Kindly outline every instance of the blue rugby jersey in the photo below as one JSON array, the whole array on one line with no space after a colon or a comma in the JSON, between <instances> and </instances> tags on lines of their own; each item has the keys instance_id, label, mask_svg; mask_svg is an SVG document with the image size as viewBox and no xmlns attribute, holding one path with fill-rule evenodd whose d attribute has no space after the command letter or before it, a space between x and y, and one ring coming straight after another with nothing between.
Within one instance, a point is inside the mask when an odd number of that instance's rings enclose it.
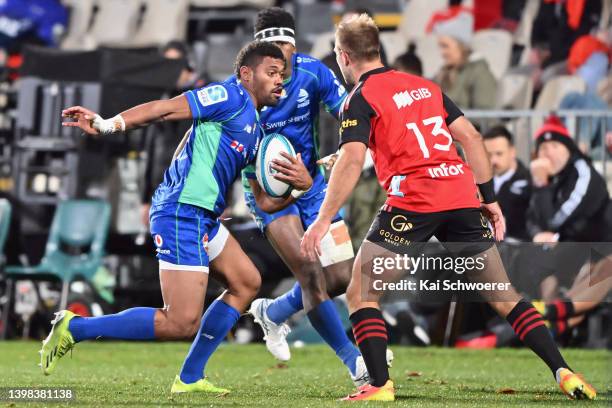
<instances>
[{"instance_id":1,"label":"blue rugby jersey","mask_svg":"<svg viewBox=\"0 0 612 408\"><path fill-rule=\"evenodd\" d=\"M265 133L279 133L288 138L297 153L301 153L303 162L313 176L320 170L316 163L319 158L317 125L320 103L324 104L327 111L338 118L340 108L347 94L345 89L335 76L333 72L319 60L303 54L295 53L292 58L292 76L284 81L283 85L284 89L281 98L276 106L262 108L260 112L260 120ZM244 178L255 178L254 167L249 166L243 171L243 183L248 187L248 183ZM236 79L233 75L226 82L235 83Z\"/></svg>"},{"instance_id":2,"label":"blue rugby jersey","mask_svg":"<svg viewBox=\"0 0 612 408\"><path fill-rule=\"evenodd\" d=\"M152 205L171 203L186 203L206 209L219 216L226 207L225 197L227 192L244 167L255 160L257 147L263 134L257 111L248 93L240 83L214 83L200 89L185 92L193 117L193 124L188 134L186 141L164 174L164 180L154 193Z\"/></svg>"}]
</instances>

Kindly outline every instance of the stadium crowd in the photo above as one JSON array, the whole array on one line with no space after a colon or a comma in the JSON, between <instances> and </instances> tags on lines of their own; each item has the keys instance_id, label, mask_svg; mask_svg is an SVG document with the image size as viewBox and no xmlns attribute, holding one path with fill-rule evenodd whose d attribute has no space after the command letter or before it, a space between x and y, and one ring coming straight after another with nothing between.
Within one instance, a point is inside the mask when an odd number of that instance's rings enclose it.
<instances>
[{"instance_id":1,"label":"stadium crowd","mask_svg":"<svg viewBox=\"0 0 612 408\"><path fill-rule=\"evenodd\" d=\"M213 81L222 81L232 73L231 64L220 68L223 53L232 54L251 38L252 20L259 8L279 5L295 13L299 51L317 57L342 79L333 50L333 24L355 14L370 13L381 28L383 62L397 70L433 79L480 129L494 172L494 188L507 221L507 237L501 246L513 283L532 299L541 301L541 308L559 341L601 344L589 337L586 315L595 313L597 319L611 319L607 289L592 293L584 288L584 273L610 280L610 261L577 256L569 249L573 243L612 242L612 167L609 162L612 151L612 40L611 1L535 0L407 0L401 9L386 10L391 1L246 1L226 2L199 0L3 0L0 5L0 198L7 198L13 208L9 237L0 260L0 264L35 264L42 254L46 238L38 240L39 252L24 248L28 231L47 234L54 208L61 198L110 197L103 192L136 181L137 198L122 206L120 193L112 200L115 217L122 211L139 225L124 235L117 226L109 239L108 248L124 247L121 235L146 236L151 196L172 159L175 146L188 127L188 123L162 123L119 146L91 145L79 148L84 163L98 150L117 162L119 176L91 177L83 181L92 184L66 196L61 194L63 179L52 172L45 175L45 183L34 173L22 186L18 181L21 133L20 82L27 77L28 59L42 48L66 54L120 47L134 53L178 61L172 80L163 87L168 98ZM493 317L485 327L472 324L472 315L492 316L482 305L465 306L451 335L439 328L456 317L447 313L448 306L392 298L387 301L387 319L393 340L421 344L446 343L449 336L461 347L491 347L512 344L513 336ZM365 164L360 181L344 210L354 248L358 248L385 199L371 162ZM261 236L252 224L244 202L240 182L233 189L231 204L222 217L238 231L255 230L246 240ZM321 110L319 129L321 156L336 152L339 123ZM266 294L271 294L280 280L289 276L280 260L262 261ZM41 209L31 207L24 189L33 194L56 196ZM41 138L57 138L60 134L43 134L39 124L27 130ZM611 345L612 332L592 334L607 338L605 345ZM271 250L270 246L256 246L249 254ZM314 23L311 10L326 11ZM120 167L136 163L124 178ZM0 273L0 289L9 287ZM245 331L251 330L250 322L242 322ZM0 227L0 255L4 242Z\"/></svg>"}]
</instances>

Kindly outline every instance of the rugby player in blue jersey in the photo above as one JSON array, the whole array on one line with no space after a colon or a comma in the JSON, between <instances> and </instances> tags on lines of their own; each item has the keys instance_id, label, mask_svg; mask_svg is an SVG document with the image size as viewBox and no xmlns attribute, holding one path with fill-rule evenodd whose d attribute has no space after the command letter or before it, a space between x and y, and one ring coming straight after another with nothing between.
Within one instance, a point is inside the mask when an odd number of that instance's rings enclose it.
<instances>
[{"instance_id":1,"label":"rugby player in blue jersey","mask_svg":"<svg viewBox=\"0 0 612 408\"><path fill-rule=\"evenodd\" d=\"M347 93L331 70L318 60L295 51L295 23L291 14L281 8L273 7L259 11L255 25L255 39L277 44L282 50L287 63L283 85L283 93L277 105L263 108L260 115L261 123L266 133L280 133L289 139L296 152L300 152L303 161L313 179L313 186L307 191L292 191L298 201L280 211L272 213L264 210L255 191L257 187L254 168L248 166L243 172L243 182L247 204L263 232L297 279L296 283L290 291L275 299L258 299L251 304L250 312L263 329L268 350L278 359L285 361L290 359L290 351L286 339L289 329L285 322L289 317L300 310L305 310L312 325L347 367L354 382L358 387L368 381L367 370L359 351L347 336L334 304L330 298L344 293L349 282L354 254L347 227L339 214L334 218L330 233L325 239L323 253L320 262L312 262L300 255L300 241L304 232L316 218L324 198L327 186L322 168L316 163L319 158L317 128L320 103L324 104L327 111L336 118Z\"/></svg>"},{"instance_id":2,"label":"rugby player in blue jersey","mask_svg":"<svg viewBox=\"0 0 612 408\"><path fill-rule=\"evenodd\" d=\"M164 120L193 120L193 124L177 148L174 158L153 198L150 214L151 233L156 245L164 307L160 309L144 307L132 308L117 314L88 318L80 317L68 311L58 313L41 352L41 366L45 374L51 374L59 359L81 341L101 338L133 340L167 340L195 338L180 371L172 386L171 392L187 392L228 393L226 389L214 386L205 378L204 369L209 358L256 295L260 286L260 274L236 241L217 219L225 208L227 191L245 166L254 161L259 142L263 134L257 110L267 105L275 105L281 96L285 59L280 49L269 43L256 41L244 47L236 58L235 71L240 81L232 84L212 84L200 89L189 91L172 99L149 102L127 110L111 119L104 119L83 107L71 107L62 112L63 117L75 119L63 125L78 127L90 135L106 135ZM313 181L298 157L277 170L286 174L283 179L298 189L308 189ZM210 275L224 284L227 290L202 313L210 268ZM271 209L279 208L293 201L292 197L276 199L262 195L264 207Z\"/></svg>"}]
</instances>

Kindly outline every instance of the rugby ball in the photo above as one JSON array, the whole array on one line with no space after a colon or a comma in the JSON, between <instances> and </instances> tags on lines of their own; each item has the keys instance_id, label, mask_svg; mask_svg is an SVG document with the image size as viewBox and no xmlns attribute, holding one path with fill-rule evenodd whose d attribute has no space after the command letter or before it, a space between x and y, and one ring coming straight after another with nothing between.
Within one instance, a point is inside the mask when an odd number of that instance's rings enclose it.
<instances>
[{"instance_id":1,"label":"rugby ball","mask_svg":"<svg viewBox=\"0 0 612 408\"><path fill-rule=\"evenodd\" d=\"M282 135L277 133L273 133L264 137L260 144L257 155L255 167L256 167L256 177L259 184L264 191L269 195L273 197L281 197L286 195L292 190L292 186L275 178L277 171L272 168L272 160L276 159L287 160L279 153L284 152L294 157L296 156L295 150L287 138Z\"/></svg>"}]
</instances>

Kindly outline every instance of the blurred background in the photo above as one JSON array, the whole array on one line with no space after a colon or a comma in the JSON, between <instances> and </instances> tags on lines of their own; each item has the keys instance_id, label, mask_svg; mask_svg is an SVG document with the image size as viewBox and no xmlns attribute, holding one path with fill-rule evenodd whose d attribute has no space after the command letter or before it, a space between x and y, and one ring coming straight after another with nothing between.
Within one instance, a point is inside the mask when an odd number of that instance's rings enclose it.
<instances>
[{"instance_id":1,"label":"blurred background","mask_svg":"<svg viewBox=\"0 0 612 408\"><path fill-rule=\"evenodd\" d=\"M612 141L611 0L375 0L371 1L179 0L0 0L0 338L43 338L53 311L66 307L82 315L98 315L136 306L162 306L154 248L148 229L148 207L152 193L161 180L175 148L190 123L164 123L106 138L88 138L73 129L61 127L60 109L79 104L108 117L136 104L167 97L231 76L236 52L253 37L253 18L262 7L283 6L296 17L297 51L320 59L339 74L332 50L334 24L354 12L369 12L380 27L384 62L396 69L433 79L483 132L496 173L495 186L508 221L509 237L502 249L514 283L530 298L548 301L575 296L579 272L590 261L576 260L569 279L558 279L533 267L533 243L540 240L531 225L543 222L532 185L541 170L535 158L535 135L554 112L591 168L605 181L598 188L607 198L612 190ZM385 300L385 317L395 344L489 347L514 344L496 331L500 323L484 304L449 301L425 304L398 294ZM223 220L259 269L264 280L260 296L273 297L294 284L289 272L251 220L238 181ZM560 343L589 347L611 347L612 337L609 295L606 291L585 314L554 330ZM370 163L345 210L355 247L359 245L384 198ZM609 205L606 211L586 214L562 240L586 242L605 241L604 235L592 233L595 225L611 227ZM319 128L321 157L336 151L338 126L332 117L322 113ZM230 340L241 343L261 340L261 334L247 315L242 317ZM319 341L306 319L297 314L289 341L298 344ZM207 303L221 292L221 287L210 284ZM612 272L604 267L602 278L609 280ZM348 316L341 297L337 304Z\"/></svg>"}]
</instances>

